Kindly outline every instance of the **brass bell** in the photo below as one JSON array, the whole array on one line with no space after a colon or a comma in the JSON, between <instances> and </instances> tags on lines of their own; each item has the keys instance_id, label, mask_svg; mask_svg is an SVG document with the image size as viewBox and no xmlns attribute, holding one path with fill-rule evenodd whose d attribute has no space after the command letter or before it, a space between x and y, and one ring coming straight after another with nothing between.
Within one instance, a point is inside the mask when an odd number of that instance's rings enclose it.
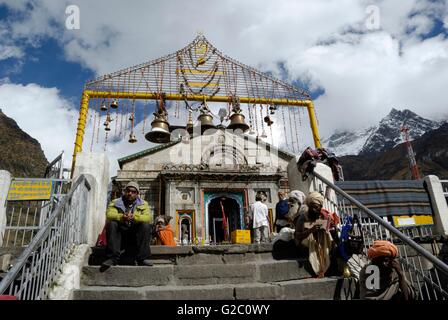
<instances>
[{"instance_id":1,"label":"brass bell","mask_svg":"<svg viewBox=\"0 0 448 320\"><path fill-rule=\"evenodd\" d=\"M206 113L201 113L198 118L201 128L201 133L204 133L206 130L211 129L215 129L216 127L213 122L213 118L210 114Z\"/></svg>"},{"instance_id":2,"label":"brass bell","mask_svg":"<svg viewBox=\"0 0 448 320\"><path fill-rule=\"evenodd\" d=\"M101 105L100 110L103 111L107 111L108 109L105 103L103 102Z\"/></svg>"},{"instance_id":3,"label":"brass bell","mask_svg":"<svg viewBox=\"0 0 448 320\"><path fill-rule=\"evenodd\" d=\"M276 110L277 110L277 107L275 105L271 105L269 108L271 116L272 115L274 115Z\"/></svg>"},{"instance_id":4,"label":"brass bell","mask_svg":"<svg viewBox=\"0 0 448 320\"><path fill-rule=\"evenodd\" d=\"M132 113L129 118L129 121L134 121L134 116Z\"/></svg>"},{"instance_id":5,"label":"brass bell","mask_svg":"<svg viewBox=\"0 0 448 320\"><path fill-rule=\"evenodd\" d=\"M115 101L114 99L110 105L111 108L113 109L117 109L118 107L118 102L115 98Z\"/></svg>"},{"instance_id":6,"label":"brass bell","mask_svg":"<svg viewBox=\"0 0 448 320\"><path fill-rule=\"evenodd\" d=\"M266 122L268 126L271 126L274 122L271 120L269 116L265 116L267 117L264 117L264 122Z\"/></svg>"},{"instance_id":7,"label":"brass bell","mask_svg":"<svg viewBox=\"0 0 448 320\"><path fill-rule=\"evenodd\" d=\"M192 112L193 111L189 110L189 113L188 120L186 125L186 129L189 134L192 134L193 132L193 125Z\"/></svg>"},{"instance_id":8,"label":"brass bell","mask_svg":"<svg viewBox=\"0 0 448 320\"><path fill-rule=\"evenodd\" d=\"M110 124L107 120L104 124L105 128L105 131L110 131L111 129L109 125Z\"/></svg>"},{"instance_id":9,"label":"brass bell","mask_svg":"<svg viewBox=\"0 0 448 320\"><path fill-rule=\"evenodd\" d=\"M152 127L151 131L146 134L145 137L148 141L155 143L166 143L170 142L170 137L169 124L165 119L161 118L156 118L152 121L151 125Z\"/></svg>"},{"instance_id":10,"label":"brass bell","mask_svg":"<svg viewBox=\"0 0 448 320\"><path fill-rule=\"evenodd\" d=\"M259 136L262 138L267 138L267 135L265 130L263 128L263 131L261 135Z\"/></svg>"},{"instance_id":11,"label":"brass bell","mask_svg":"<svg viewBox=\"0 0 448 320\"><path fill-rule=\"evenodd\" d=\"M245 116L241 113L233 113L230 117L231 123L229 124L227 128L230 129L235 130L239 129L243 131L244 132L248 130L249 129L249 125L246 124L244 120L245 120Z\"/></svg>"},{"instance_id":12,"label":"brass bell","mask_svg":"<svg viewBox=\"0 0 448 320\"><path fill-rule=\"evenodd\" d=\"M131 131L128 142L130 143L134 143L138 141L137 140L135 134L132 132Z\"/></svg>"}]
</instances>

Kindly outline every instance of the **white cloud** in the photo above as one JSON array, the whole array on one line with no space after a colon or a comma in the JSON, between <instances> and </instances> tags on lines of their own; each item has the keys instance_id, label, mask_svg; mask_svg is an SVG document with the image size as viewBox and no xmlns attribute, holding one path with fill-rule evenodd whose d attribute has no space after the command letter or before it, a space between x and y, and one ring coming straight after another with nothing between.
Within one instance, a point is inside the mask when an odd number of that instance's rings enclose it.
<instances>
[{"instance_id":1,"label":"white cloud","mask_svg":"<svg viewBox=\"0 0 448 320\"><path fill-rule=\"evenodd\" d=\"M21 129L40 142L41 146L48 161L52 161L62 150L65 150L66 155L70 156L73 150L76 125L77 121L77 112L73 111L73 107L70 102L60 97L59 91L55 88L45 88L36 84L20 85L22 84L5 83L0 85L0 101L2 110L8 117L13 118ZM70 161L65 166L70 167Z\"/></svg>"},{"instance_id":2,"label":"white cloud","mask_svg":"<svg viewBox=\"0 0 448 320\"><path fill-rule=\"evenodd\" d=\"M24 55L23 51L18 47L13 46L5 45L0 44L0 61L3 60L5 60L11 58L22 58Z\"/></svg>"},{"instance_id":3,"label":"white cloud","mask_svg":"<svg viewBox=\"0 0 448 320\"><path fill-rule=\"evenodd\" d=\"M86 0L62 1L43 0L33 3L33 10L27 11L26 6L8 2L16 11L28 12L23 20L15 20L7 26L12 38L36 45L42 37L55 37L64 49L67 59L78 62L100 75L111 72L171 53L183 47L201 30L220 51L248 65L275 72L279 61L285 62L291 81L299 78L314 88L322 87L326 92L316 102L321 134L328 136L334 129L363 127L375 123L393 108L409 108L425 117L436 117L445 113L446 105L443 94L448 80L448 40L441 36L422 41L421 37L432 30L435 18L447 22L448 4L442 1L416 0L403 1L399 0L360 1L356 0L324 1L308 0L300 1L286 0L282 1L258 0L239 1L235 0L221 1L135 1L131 4L120 1L90 1ZM80 6L81 30L65 30L65 6L72 4ZM365 31L366 6L374 4L380 8L380 31ZM274 124L275 137L282 137L281 120ZM148 146L137 144L131 152ZM72 144L74 131L68 140ZM117 145L115 149L128 152Z\"/></svg>"}]
</instances>

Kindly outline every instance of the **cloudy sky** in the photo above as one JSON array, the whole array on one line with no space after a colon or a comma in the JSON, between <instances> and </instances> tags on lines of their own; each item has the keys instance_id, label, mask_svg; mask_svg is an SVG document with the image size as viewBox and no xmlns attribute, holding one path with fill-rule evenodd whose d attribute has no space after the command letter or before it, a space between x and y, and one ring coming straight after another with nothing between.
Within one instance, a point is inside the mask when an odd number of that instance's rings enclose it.
<instances>
[{"instance_id":1,"label":"cloudy sky","mask_svg":"<svg viewBox=\"0 0 448 320\"><path fill-rule=\"evenodd\" d=\"M7 116L14 118L22 129L40 141L49 162L62 150L71 158L78 114L79 101L84 83L89 79L160 57L184 47L201 31L221 52L251 66L279 75L291 83L301 83L312 95L315 100L321 135L325 137L336 130L361 128L376 123L393 108L400 109L409 108L423 117L434 119L448 118L448 104L445 94L448 88L448 1L405 0L364 1L360 0L228 0L216 1L204 0L176 1L46 0L36 1L14 0L0 0L0 107ZM149 146L140 138L138 144L130 145L118 141L108 147L112 163L121 155L140 151ZM80 29L66 29L66 7L75 4L80 11ZM90 137L86 136L83 148L88 149Z\"/></svg>"}]
</instances>

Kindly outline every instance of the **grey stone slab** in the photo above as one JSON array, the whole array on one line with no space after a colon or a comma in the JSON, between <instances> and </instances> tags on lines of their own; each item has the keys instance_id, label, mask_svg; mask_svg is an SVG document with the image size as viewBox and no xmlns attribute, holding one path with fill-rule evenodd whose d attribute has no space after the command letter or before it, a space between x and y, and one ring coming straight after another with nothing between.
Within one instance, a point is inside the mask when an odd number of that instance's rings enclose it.
<instances>
[{"instance_id":1,"label":"grey stone slab","mask_svg":"<svg viewBox=\"0 0 448 320\"><path fill-rule=\"evenodd\" d=\"M83 268L82 279L81 278L83 284L89 286L112 286L133 287L137 287L151 285L167 285L173 281L173 276L174 266L170 265L156 265L152 267L122 266L114 266L103 272L99 272L99 267L91 266L86 266Z\"/></svg>"},{"instance_id":2,"label":"grey stone slab","mask_svg":"<svg viewBox=\"0 0 448 320\"><path fill-rule=\"evenodd\" d=\"M256 270L254 264L238 265L239 264L231 265L219 264L217 265L207 265L175 266L174 271L176 278L180 279L197 278L245 278L249 277L254 278Z\"/></svg>"},{"instance_id":3,"label":"grey stone slab","mask_svg":"<svg viewBox=\"0 0 448 320\"><path fill-rule=\"evenodd\" d=\"M289 280L294 279L300 279L310 277L310 275L304 268L300 266L298 262L294 260L286 260L284 261L262 262L258 262L257 265L259 278L258 279L259 282L273 282Z\"/></svg>"},{"instance_id":4,"label":"grey stone slab","mask_svg":"<svg viewBox=\"0 0 448 320\"><path fill-rule=\"evenodd\" d=\"M320 279L314 278L309 278L311 279L293 280L285 282L279 282L278 284L283 290L284 299L293 300L332 300L335 295L337 280L337 278L324 278Z\"/></svg>"},{"instance_id":5,"label":"grey stone slab","mask_svg":"<svg viewBox=\"0 0 448 320\"><path fill-rule=\"evenodd\" d=\"M194 252L192 246L151 246L151 253L154 255L186 255L193 254Z\"/></svg>"},{"instance_id":6,"label":"grey stone slab","mask_svg":"<svg viewBox=\"0 0 448 320\"><path fill-rule=\"evenodd\" d=\"M88 287L75 290L73 296L75 300L124 300L128 299L139 300L221 300L230 300L234 299L234 286L230 285L217 285L215 286L191 286L187 287L175 286L165 286L157 287L151 286L136 288L99 287Z\"/></svg>"},{"instance_id":7,"label":"grey stone slab","mask_svg":"<svg viewBox=\"0 0 448 320\"><path fill-rule=\"evenodd\" d=\"M280 299L283 295L283 288L276 284L266 283L252 283L254 284L235 285L235 296L236 300L244 300L265 299Z\"/></svg>"},{"instance_id":8,"label":"grey stone slab","mask_svg":"<svg viewBox=\"0 0 448 320\"><path fill-rule=\"evenodd\" d=\"M89 287L76 290L74 290L73 295L73 300L142 300L146 299L146 291L142 290L118 287Z\"/></svg>"},{"instance_id":9,"label":"grey stone slab","mask_svg":"<svg viewBox=\"0 0 448 320\"><path fill-rule=\"evenodd\" d=\"M178 265L194 265L203 264L201 265L210 264L219 264L223 263L223 256L224 255L220 254L197 253L192 255L186 256L178 256L176 261Z\"/></svg>"}]
</instances>

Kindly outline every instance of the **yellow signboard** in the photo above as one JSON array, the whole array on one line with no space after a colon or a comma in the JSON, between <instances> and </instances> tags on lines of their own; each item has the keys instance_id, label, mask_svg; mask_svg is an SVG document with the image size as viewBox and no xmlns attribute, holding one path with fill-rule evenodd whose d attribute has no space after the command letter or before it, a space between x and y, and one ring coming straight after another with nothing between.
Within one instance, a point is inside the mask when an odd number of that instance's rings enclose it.
<instances>
[{"instance_id":1,"label":"yellow signboard","mask_svg":"<svg viewBox=\"0 0 448 320\"><path fill-rule=\"evenodd\" d=\"M49 200L51 196L52 186L52 181L48 180L41 180L38 179L34 180L13 180L10 185L7 201L42 200Z\"/></svg>"},{"instance_id":2,"label":"yellow signboard","mask_svg":"<svg viewBox=\"0 0 448 320\"><path fill-rule=\"evenodd\" d=\"M427 225L433 225L434 223L433 219L431 215L414 215L412 216L393 216L393 220L395 228L396 227L409 227Z\"/></svg>"}]
</instances>

